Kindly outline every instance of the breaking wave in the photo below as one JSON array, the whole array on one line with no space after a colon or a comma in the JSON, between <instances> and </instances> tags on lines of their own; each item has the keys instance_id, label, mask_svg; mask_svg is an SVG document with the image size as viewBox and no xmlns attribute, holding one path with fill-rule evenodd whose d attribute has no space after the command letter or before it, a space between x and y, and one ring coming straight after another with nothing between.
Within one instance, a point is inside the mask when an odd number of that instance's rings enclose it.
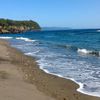
<instances>
[{"instance_id":1,"label":"breaking wave","mask_svg":"<svg viewBox=\"0 0 100 100\"><path fill-rule=\"evenodd\" d=\"M18 40L23 40L29 42L35 42L37 40L33 40L28 38L20 37L15 38Z\"/></svg>"},{"instance_id":2,"label":"breaking wave","mask_svg":"<svg viewBox=\"0 0 100 100\"><path fill-rule=\"evenodd\" d=\"M90 50L82 48L82 49L76 46L68 45L57 45L57 46L71 50L75 51L81 54L87 55L91 55L99 57L100 55L100 51L92 50Z\"/></svg>"},{"instance_id":3,"label":"breaking wave","mask_svg":"<svg viewBox=\"0 0 100 100\"><path fill-rule=\"evenodd\" d=\"M78 49L77 52L83 54L87 55L88 54L92 55L97 56L99 57L100 55L100 51L97 51L93 50L95 51L84 49Z\"/></svg>"},{"instance_id":4,"label":"breaking wave","mask_svg":"<svg viewBox=\"0 0 100 100\"><path fill-rule=\"evenodd\" d=\"M12 39L14 37L0 37L0 39Z\"/></svg>"}]
</instances>

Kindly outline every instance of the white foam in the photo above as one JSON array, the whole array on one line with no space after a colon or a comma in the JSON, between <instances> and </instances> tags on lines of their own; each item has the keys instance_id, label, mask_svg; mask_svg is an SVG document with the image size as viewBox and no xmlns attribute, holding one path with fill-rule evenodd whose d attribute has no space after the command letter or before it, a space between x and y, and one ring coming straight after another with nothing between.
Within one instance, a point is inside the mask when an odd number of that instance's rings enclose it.
<instances>
[{"instance_id":1,"label":"white foam","mask_svg":"<svg viewBox=\"0 0 100 100\"><path fill-rule=\"evenodd\" d=\"M32 56L40 51L38 50L35 52L30 52L24 53L25 55Z\"/></svg>"},{"instance_id":2,"label":"white foam","mask_svg":"<svg viewBox=\"0 0 100 100\"><path fill-rule=\"evenodd\" d=\"M97 32L100 32L100 30L97 30Z\"/></svg>"},{"instance_id":3,"label":"white foam","mask_svg":"<svg viewBox=\"0 0 100 100\"><path fill-rule=\"evenodd\" d=\"M30 51L29 53L25 53L23 54L31 56L32 54Z\"/></svg>"},{"instance_id":4,"label":"white foam","mask_svg":"<svg viewBox=\"0 0 100 100\"><path fill-rule=\"evenodd\" d=\"M44 71L45 73L57 76L63 78L63 76L59 74L56 74L52 73L45 69L41 66L40 69Z\"/></svg>"},{"instance_id":5,"label":"white foam","mask_svg":"<svg viewBox=\"0 0 100 100\"><path fill-rule=\"evenodd\" d=\"M100 51L97 51L93 50L95 51L84 49L78 49L77 52L83 54L89 54L97 56L100 56Z\"/></svg>"},{"instance_id":6,"label":"white foam","mask_svg":"<svg viewBox=\"0 0 100 100\"><path fill-rule=\"evenodd\" d=\"M0 37L0 39L12 39L14 37Z\"/></svg>"},{"instance_id":7,"label":"white foam","mask_svg":"<svg viewBox=\"0 0 100 100\"><path fill-rule=\"evenodd\" d=\"M91 53L93 52L85 49L78 49L78 52L81 53L86 54Z\"/></svg>"},{"instance_id":8,"label":"white foam","mask_svg":"<svg viewBox=\"0 0 100 100\"><path fill-rule=\"evenodd\" d=\"M29 42L35 42L37 40L32 40L28 38L20 37L18 37L15 39L22 40Z\"/></svg>"},{"instance_id":9,"label":"white foam","mask_svg":"<svg viewBox=\"0 0 100 100\"><path fill-rule=\"evenodd\" d=\"M77 91L84 94L91 96L100 97L100 94L96 92L91 93L91 92L84 91L83 85L82 87L78 88Z\"/></svg>"},{"instance_id":10,"label":"white foam","mask_svg":"<svg viewBox=\"0 0 100 100\"><path fill-rule=\"evenodd\" d=\"M77 82L75 79L71 78L65 77L59 74L52 73L47 70L43 68L43 64L40 64L39 61L37 61L41 70L43 70L45 73L57 76L61 78L68 79L74 82L79 85L79 88L75 91L77 91L84 94L91 96L100 97L100 94L99 94L95 92L96 93L92 93L90 92L84 91L84 84L80 83L82 82Z\"/></svg>"},{"instance_id":11,"label":"white foam","mask_svg":"<svg viewBox=\"0 0 100 100\"><path fill-rule=\"evenodd\" d=\"M46 73L54 75L59 77L62 78L68 79L74 82L79 85L79 88L77 90L78 92L91 96L100 97L100 94L95 92L96 93L93 93L87 92L82 89L84 89L83 86L85 85L80 82L78 82L72 78L67 78L62 76L62 75L51 73L47 70L41 69L45 71L43 72L47 72Z\"/></svg>"},{"instance_id":12,"label":"white foam","mask_svg":"<svg viewBox=\"0 0 100 100\"><path fill-rule=\"evenodd\" d=\"M72 78L65 78L71 80L80 86L79 87L77 90L78 92L91 96L100 97L100 94L95 92L95 94L93 91L93 93L85 91L84 88L84 84L83 84L80 82L78 82Z\"/></svg>"}]
</instances>

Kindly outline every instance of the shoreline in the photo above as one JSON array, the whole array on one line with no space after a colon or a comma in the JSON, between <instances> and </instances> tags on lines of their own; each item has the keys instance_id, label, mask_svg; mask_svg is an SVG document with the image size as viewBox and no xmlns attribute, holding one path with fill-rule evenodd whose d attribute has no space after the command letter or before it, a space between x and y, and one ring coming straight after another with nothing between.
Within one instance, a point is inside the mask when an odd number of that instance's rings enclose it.
<instances>
[{"instance_id":1,"label":"shoreline","mask_svg":"<svg viewBox=\"0 0 100 100\"><path fill-rule=\"evenodd\" d=\"M81 89L83 89L84 84L83 84L80 82L75 81L73 78L68 78L64 77L59 74L50 73L49 71L44 69L40 67L39 66L40 70L42 70L47 74L56 76L60 78L62 78L66 80L69 80L73 82L77 85L78 85L78 88L75 90L78 92L88 96L91 96L100 98L100 95L93 95L90 93L82 91Z\"/></svg>"},{"instance_id":2,"label":"shoreline","mask_svg":"<svg viewBox=\"0 0 100 100\"><path fill-rule=\"evenodd\" d=\"M84 84L81 83L76 81L72 78L67 78L62 76L58 74L51 73L45 70L40 68L42 70L46 73L50 75L52 75L56 76L60 78L62 78L66 80L69 80L73 82L77 85L78 85L78 88L75 90L78 92L85 95L95 97L100 98L100 95L94 95L93 93L93 95L90 93L82 91L81 89L83 89Z\"/></svg>"},{"instance_id":3,"label":"shoreline","mask_svg":"<svg viewBox=\"0 0 100 100\"><path fill-rule=\"evenodd\" d=\"M50 72L47 70L42 68L40 64L39 67L41 70L42 70L46 73L52 75L54 75L61 78L68 79L72 81L78 85L79 87L77 90L77 92L83 93L83 94L96 97L100 97L100 95L96 94L88 93L90 92L82 91L82 90L84 86L85 85L80 82L77 82L75 79L71 78L64 77L59 74L55 74ZM30 42L30 41L34 41L33 42L37 40L32 40L28 38L25 38L21 37L19 38L15 38L18 39ZM30 54L25 53L24 55L32 57L33 58L35 57L31 56L30 55ZM39 64L39 63L36 59L37 64ZM4 36L4 38L5 38L5 37ZM19 49L19 51L20 51L20 50ZM22 53L23 53L23 52L22 51Z\"/></svg>"},{"instance_id":4,"label":"shoreline","mask_svg":"<svg viewBox=\"0 0 100 100\"><path fill-rule=\"evenodd\" d=\"M77 91L76 91L79 87L80 86L76 84L76 83L69 79L65 79L51 74L49 72L49 74L44 72L44 71L40 69L39 65L37 64L35 59L29 56L24 55L23 53L18 50L17 50L14 48L10 47L9 43L8 45L8 42L6 46L9 52L9 54L12 60L12 64L16 65L18 68L19 69L23 72L24 76L24 80L30 83L31 83L36 86L39 91L43 92L47 95L57 99L58 100L100 100L100 98L98 97L91 96L83 94Z\"/></svg>"}]
</instances>

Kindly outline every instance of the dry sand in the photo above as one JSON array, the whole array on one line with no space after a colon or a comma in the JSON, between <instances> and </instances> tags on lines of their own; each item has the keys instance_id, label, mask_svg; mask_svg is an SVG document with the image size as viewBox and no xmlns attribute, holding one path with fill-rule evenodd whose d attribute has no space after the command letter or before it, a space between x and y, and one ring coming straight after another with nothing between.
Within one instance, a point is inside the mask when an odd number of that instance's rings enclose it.
<instances>
[{"instance_id":1,"label":"dry sand","mask_svg":"<svg viewBox=\"0 0 100 100\"><path fill-rule=\"evenodd\" d=\"M52 98L55 98L57 100L100 100L100 98L85 95L78 92L76 90L79 86L70 80L64 79L53 75L47 74L43 71L39 69L39 67L33 58L23 55L22 53L15 49L10 47L7 42L3 41L0 41L0 100L55 100Z\"/></svg>"},{"instance_id":2,"label":"dry sand","mask_svg":"<svg viewBox=\"0 0 100 100\"><path fill-rule=\"evenodd\" d=\"M35 85L31 84L28 83L23 80L23 76L21 71L19 69L18 71L18 66L12 63L12 62L11 58L9 54L10 54L7 47L5 42L1 42L0 40L0 100L54 100L54 99L48 96L47 96L43 93L38 90Z\"/></svg>"}]
</instances>

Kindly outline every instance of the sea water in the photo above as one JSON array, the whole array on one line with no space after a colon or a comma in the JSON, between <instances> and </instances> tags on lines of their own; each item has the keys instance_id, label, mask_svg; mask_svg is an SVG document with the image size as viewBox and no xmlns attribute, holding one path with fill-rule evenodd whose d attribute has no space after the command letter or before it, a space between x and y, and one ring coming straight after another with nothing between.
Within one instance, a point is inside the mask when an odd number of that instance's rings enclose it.
<instances>
[{"instance_id":1,"label":"sea water","mask_svg":"<svg viewBox=\"0 0 100 100\"><path fill-rule=\"evenodd\" d=\"M4 39L8 39L11 45L12 46L22 51L26 55L28 55L36 58L36 60L38 63L41 69L48 73L60 76L65 78L70 79L74 81L81 86L80 87L80 88L76 90L78 91L89 95L98 96L100 97L100 32L96 29L88 29L84 30L80 29L82 30L71 30L47 31L27 32L20 34L2 34L1 33L0 38Z\"/></svg>"}]
</instances>

